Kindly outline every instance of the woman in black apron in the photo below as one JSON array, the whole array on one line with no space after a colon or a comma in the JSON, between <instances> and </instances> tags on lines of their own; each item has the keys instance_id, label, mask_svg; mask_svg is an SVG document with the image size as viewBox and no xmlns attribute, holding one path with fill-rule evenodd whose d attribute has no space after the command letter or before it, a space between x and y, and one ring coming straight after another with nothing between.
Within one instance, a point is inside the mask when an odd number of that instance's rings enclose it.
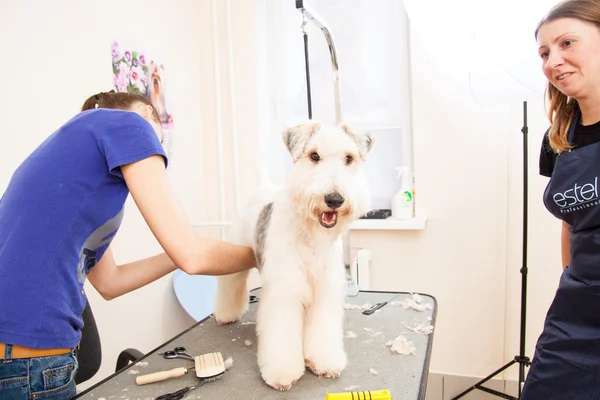
<instances>
[{"instance_id":1,"label":"woman in black apron","mask_svg":"<svg viewBox=\"0 0 600 400\"><path fill-rule=\"evenodd\" d=\"M544 205L553 215L568 225L570 239L568 245L568 264L564 268L555 297L547 314L543 331L537 342L535 353L524 385L521 400L572 400L600 399L600 133L600 0L569 0L556 5L539 25L536 34L544 72L548 80L549 109L552 125L544 142L549 141L555 160L550 179L543 196Z\"/></svg>"}]
</instances>

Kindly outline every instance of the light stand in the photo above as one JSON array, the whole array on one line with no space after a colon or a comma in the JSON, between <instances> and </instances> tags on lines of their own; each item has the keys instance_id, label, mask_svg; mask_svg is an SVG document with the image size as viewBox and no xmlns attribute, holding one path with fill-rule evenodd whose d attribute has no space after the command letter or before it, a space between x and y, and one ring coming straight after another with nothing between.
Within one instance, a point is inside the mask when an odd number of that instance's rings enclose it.
<instances>
[{"instance_id":1,"label":"light stand","mask_svg":"<svg viewBox=\"0 0 600 400\"><path fill-rule=\"evenodd\" d=\"M521 279L521 310L520 333L520 349L519 354L511 361L502 367L495 371L452 399L453 400L460 398L475 389L478 389L505 399L520 399L522 387L525 379L525 367L530 365L530 359L525 354L526 320L527 273L527 226L528 216L527 212L528 198L528 145L527 136L528 132L527 119L527 102L523 101L523 128L522 126L523 139L523 237L522 258ZM519 366L518 397L514 397L498 391L482 386L482 384L486 382L496 375L500 373L516 363L520 364Z\"/></svg>"}]
</instances>

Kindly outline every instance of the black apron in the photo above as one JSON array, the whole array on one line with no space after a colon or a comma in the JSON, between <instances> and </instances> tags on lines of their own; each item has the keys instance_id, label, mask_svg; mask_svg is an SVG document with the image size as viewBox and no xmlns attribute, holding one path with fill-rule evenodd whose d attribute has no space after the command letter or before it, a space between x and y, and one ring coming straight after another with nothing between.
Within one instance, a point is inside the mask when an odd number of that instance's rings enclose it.
<instances>
[{"instance_id":1,"label":"black apron","mask_svg":"<svg viewBox=\"0 0 600 400\"><path fill-rule=\"evenodd\" d=\"M600 141L571 151L562 152L557 158L554 171L544 193L544 204L551 213L571 226L570 239L570 263L561 276L557 291L547 314L543 331L537 342L533 359L524 385L521 400L577 400L600 399L600 183ZM578 112L569 127L568 138L571 144L579 116Z\"/></svg>"}]
</instances>

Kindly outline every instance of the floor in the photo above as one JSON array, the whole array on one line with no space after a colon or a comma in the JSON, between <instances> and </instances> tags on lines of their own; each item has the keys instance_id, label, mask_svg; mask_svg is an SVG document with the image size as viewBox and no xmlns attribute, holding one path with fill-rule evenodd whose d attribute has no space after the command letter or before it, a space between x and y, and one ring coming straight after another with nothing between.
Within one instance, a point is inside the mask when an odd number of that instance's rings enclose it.
<instances>
[{"instance_id":1,"label":"floor","mask_svg":"<svg viewBox=\"0 0 600 400\"><path fill-rule=\"evenodd\" d=\"M425 400L449 400L461 393L479 381L482 378L474 378L430 373L428 380L427 389ZM517 396L517 382L510 381L506 382L498 379L492 379L484 384L483 386L505 393L512 396ZM480 400L501 399L501 397L488 393L478 389L475 389L459 399L464 400Z\"/></svg>"}]
</instances>

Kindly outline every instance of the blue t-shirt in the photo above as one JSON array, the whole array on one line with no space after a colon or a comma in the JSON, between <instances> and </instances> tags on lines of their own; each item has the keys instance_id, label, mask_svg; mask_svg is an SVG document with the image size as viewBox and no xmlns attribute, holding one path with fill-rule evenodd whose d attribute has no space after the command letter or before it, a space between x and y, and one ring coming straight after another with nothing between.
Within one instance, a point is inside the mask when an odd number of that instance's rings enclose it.
<instances>
[{"instance_id":1,"label":"blue t-shirt","mask_svg":"<svg viewBox=\"0 0 600 400\"><path fill-rule=\"evenodd\" d=\"M81 315L86 302L83 286L88 272L102 256L114 237L122 221L124 204L129 193L119 167L157 154L164 157L166 167L167 157L151 124L137 113L110 109L95 109L81 112L46 139L15 171L0 201L0 342L37 348L74 348L80 340L82 323Z\"/></svg>"}]
</instances>

